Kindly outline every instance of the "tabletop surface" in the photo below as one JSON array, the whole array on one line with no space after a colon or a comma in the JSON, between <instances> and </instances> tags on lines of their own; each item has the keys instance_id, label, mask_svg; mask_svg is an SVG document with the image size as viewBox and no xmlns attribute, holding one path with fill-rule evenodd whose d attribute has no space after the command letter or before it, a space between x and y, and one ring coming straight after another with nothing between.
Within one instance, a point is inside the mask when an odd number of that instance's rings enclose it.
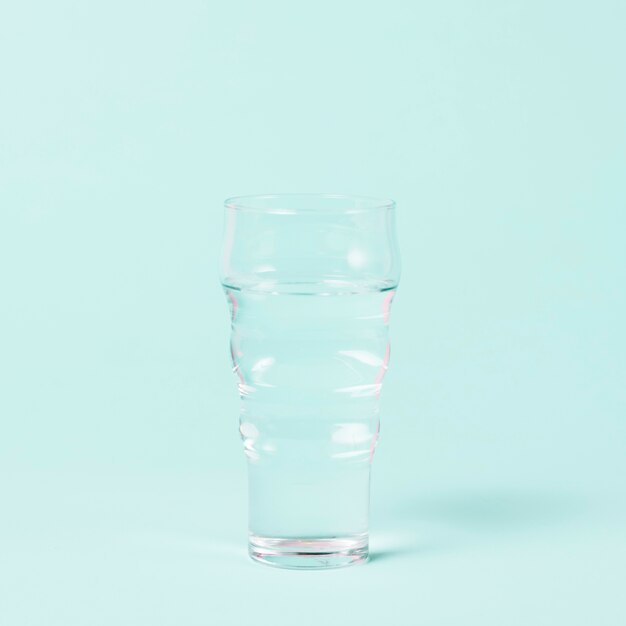
<instances>
[{"instance_id":1,"label":"tabletop surface","mask_svg":"<svg viewBox=\"0 0 626 626\"><path fill-rule=\"evenodd\" d=\"M623 588L625 550L623 496L618 506L613 497L550 490L487 488L466 491L422 485L417 493L398 489L393 498L375 497L371 540L372 556L368 564L328 571L279 570L251 562L245 550L245 491L243 483L215 473L163 473L158 476L35 475L3 485L2 611L7 623L24 625L47 624L240 624L249 621L261 624L316 624L320 623L469 624L617 624L624 618L623 604L618 601ZM385 490L377 480L374 489Z\"/></svg>"}]
</instances>

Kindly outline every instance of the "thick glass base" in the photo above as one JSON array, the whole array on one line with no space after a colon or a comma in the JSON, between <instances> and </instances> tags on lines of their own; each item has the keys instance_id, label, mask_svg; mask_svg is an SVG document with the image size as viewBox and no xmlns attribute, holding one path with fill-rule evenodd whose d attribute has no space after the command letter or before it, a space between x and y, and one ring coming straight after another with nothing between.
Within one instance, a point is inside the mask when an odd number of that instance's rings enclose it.
<instances>
[{"instance_id":1,"label":"thick glass base","mask_svg":"<svg viewBox=\"0 0 626 626\"><path fill-rule=\"evenodd\" d=\"M368 545L368 535L366 533L347 537L313 538L277 538L261 537L253 534L249 535L249 554L253 560L276 567L292 569L325 569L341 567L366 562L369 554Z\"/></svg>"}]
</instances>

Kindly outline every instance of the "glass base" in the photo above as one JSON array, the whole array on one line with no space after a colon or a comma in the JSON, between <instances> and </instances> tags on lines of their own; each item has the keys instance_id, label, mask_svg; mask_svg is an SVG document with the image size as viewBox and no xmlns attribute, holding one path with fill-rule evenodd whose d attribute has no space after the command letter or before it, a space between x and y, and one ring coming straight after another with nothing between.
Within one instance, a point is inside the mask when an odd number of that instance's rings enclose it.
<instances>
[{"instance_id":1,"label":"glass base","mask_svg":"<svg viewBox=\"0 0 626 626\"><path fill-rule=\"evenodd\" d=\"M252 559L270 566L292 569L325 569L341 567L367 562L369 556L368 541L368 533L345 537L317 538L277 538L261 537L253 534L249 534L249 553Z\"/></svg>"}]
</instances>

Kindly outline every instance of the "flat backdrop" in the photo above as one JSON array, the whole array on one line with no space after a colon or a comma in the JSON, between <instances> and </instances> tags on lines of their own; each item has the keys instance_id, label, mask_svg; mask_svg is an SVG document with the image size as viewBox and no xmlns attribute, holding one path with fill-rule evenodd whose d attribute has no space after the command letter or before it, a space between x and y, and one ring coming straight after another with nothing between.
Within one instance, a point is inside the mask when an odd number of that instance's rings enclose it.
<instances>
[{"instance_id":1,"label":"flat backdrop","mask_svg":"<svg viewBox=\"0 0 626 626\"><path fill-rule=\"evenodd\" d=\"M626 474L626 114L626 5L619 1L462 1L415 2L61 1L5 2L0 8L0 621L8 626L144 626L370 624L449 626L614 626L624 621ZM246 465L237 430L238 401L229 361L227 308L216 277L224 197L283 191L354 193L395 198L404 271L392 316L392 362L384 391L381 440L373 463L372 561L363 567L327 572L285 572L256 565L246 558Z\"/></svg>"}]
</instances>

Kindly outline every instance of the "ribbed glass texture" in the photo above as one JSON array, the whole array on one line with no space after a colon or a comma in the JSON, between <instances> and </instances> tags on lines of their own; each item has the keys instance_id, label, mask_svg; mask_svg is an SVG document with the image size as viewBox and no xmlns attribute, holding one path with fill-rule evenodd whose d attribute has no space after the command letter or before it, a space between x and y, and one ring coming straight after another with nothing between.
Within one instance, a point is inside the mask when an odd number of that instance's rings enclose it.
<instances>
[{"instance_id":1,"label":"ribbed glass texture","mask_svg":"<svg viewBox=\"0 0 626 626\"><path fill-rule=\"evenodd\" d=\"M240 431L248 462L250 555L259 561L283 567L306 568L336 567L368 559L368 523L370 467L379 431L379 397L390 354L388 331L390 307L398 284L400 270L394 223L395 203L368 198L333 195L297 194L233 198L225 202L225 229L220 272L232 319L231 354L241 400Z\"/></svg>"}]
</instances>

